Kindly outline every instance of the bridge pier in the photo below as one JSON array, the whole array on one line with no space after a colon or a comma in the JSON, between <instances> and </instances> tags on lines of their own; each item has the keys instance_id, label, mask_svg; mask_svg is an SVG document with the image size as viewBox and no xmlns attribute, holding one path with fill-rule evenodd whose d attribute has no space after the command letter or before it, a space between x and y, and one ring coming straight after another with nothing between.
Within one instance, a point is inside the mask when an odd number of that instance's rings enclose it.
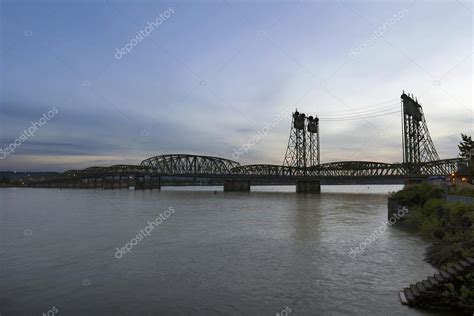
<instances>
[{"instance_id":1,"label":"bridge pier","mask_svg":"<svg viewBox=\"0 0 474 316\"><path fill-rule=\"evenodd\" d=\"M237 180L233 179L231 180L224 180L224 192L249 192L250 190L250 180Z\"/></svg>"},{"instance_id":2,"label":"bridge pier","mask_svg":"<svg viewBox=\"0 0 474 316\"><path fill-rule=\"evenodd\" d=\"M89 189L93 188L93 178L89 177L87 178L86 179L85 188Z\"/></svg>"},{"instance_id":3,"label":"bridge pier","mask_svg":"<svg viewBox=\"0 0 474 316\"><path fill-rule=\"evenodd\" d=\"M129 190L132 186L135 190L136 185L135 176L128 176L127 179L127 186Z\"/></svg>"},{"instance_id":4,"label":"bridge pier","mask_svg":"<svg viewBox=\"0 0 474 316\"><path fill-rule=\"evenodd\" d=\"M152 176L151 179L151 189L156 189L161 190L161 177L157 176Z\"/></svg>"},{"instance_id":5,"label":"bridge pier","mask_svg":"<svg viewBox=\"0 0 474 316\"><path fill-rule=\"evenodd\" d=\"M96 177L94 177L94 189L101 188L103 188L102 180L101 176L100 178ZM100 186L99 186L98 182L99 184L99 178L100 180Z\"/></svg>"},{"instance_id":6,"label":"bridge pier","mask_svg":"<svg viewBox=\"0 0 474 316\"><path fill-rule=\"evenodd\" d=\"M112 189L121 189L121 176L112 175Z\"/></svg>"},{"instance_id":7,"label":"bridge pier","mask_svg":"<svg viewBox=\"0 0 474 316\"><path fill-rule=\"evenodd\" d=\"M319 194L321 191L321 185L319 180L297 180L296 187L296 193L314 193Z\"/></svg>"},{"instance_id":8,"label":"bridge pier","mask_svg":"<svg viewBox=\"0 0 474 316\"><path fill-rule=\"evenodd\" d=\"M142 176L136 175L135 178L135 190L140 190L144 189L144 177Z\"/></svg>"},{"instance_id":9,"label":"bridge pier","mask_svg":"<svg viewBox=\"0 0 474 316\"><path fill-rule=\"evenodd\" d=\"M103 189L113 189L113 180L112 178L112 182L109 176L104 176L102 181L103 185Z\"/></svg>"},{"instance_id":10,"label":"bridge pier","mask_svg":"<svg viewBox=\"0 0 474 316\"><path fill-rule=\"evenodd\" d=\"M128 183L129 183L128 176L119 175L118 177L119 185L119 189L127 189L129 188Z\"/></svg>"},{"instance_id":11,"label":"bridge pier","mask_svg":"<svg viewBox=\"0 0 474 316\"><path fill-rule=\"evenodd\" d=\"M138 190L151 189L149 190L156 189L161 190L161 178L160 176L140 175L141 176L136 175L134 183L135 183L135 189Z\"/></svg>"}]
</instances>

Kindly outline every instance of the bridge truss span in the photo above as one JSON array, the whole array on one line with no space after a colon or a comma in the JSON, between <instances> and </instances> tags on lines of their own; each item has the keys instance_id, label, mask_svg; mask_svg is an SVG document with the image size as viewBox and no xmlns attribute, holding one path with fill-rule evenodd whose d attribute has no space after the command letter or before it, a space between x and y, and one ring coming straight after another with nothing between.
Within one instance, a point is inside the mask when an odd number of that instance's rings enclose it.
<instances>
[{"instance_id":1,"label":"bridge truss span","mask_svg":"<svg viewBox=\"0 0 474 316\"><path fill-rule=\"evenodd\" d=\"M221 178L230 187L241 187L247 191L251 183L265 183L263 182L282 183L297 182L297 191L305 192L321 179L336 182L343 180L365 183L372 181L389 180L422 180L432 176L445 176L457 172L466 162L459 158L440 160L428 130L422 107L413 96L402 93L402 107L403 163L388 163L369 161L339 161L320 164L319 127L319 117L307 116L297 111L293 113L289 141L283 164L279 165L269 164L259 164L241 165L235 161L218 157L189 154L167 154L155 156L144 160L138 165L119 164L108 167L95 166L80 170L69 170L49 181L77 182L84 181L95 187L101 183L105 187L110 186L110 181L118 181L120 187L126 178L130 185L134 183L138 186L153 188L161 186L161 177Z\"/></svg>"},{"instance_id":2,"label":"bridge truss span","mask_svg":"<svg viewBox=\"0 0 474 316\"><path fill-rule=\"evenodd\" d=\"M172 175L207 176L225 176L231 174L233 169L240 166L238 162L227 159L216 157L185 154L171 154L152 157L142 161L140 165L141 168L150 172L165 175Z\"/></svg>"},{"instance_id":3,"label":"bridge truss span","mask_svg":"<svg viewBox=\"0 0 474 316\"><path fill-rule=\"evenodd\" d=\"M232 169L232 173L237 176L260 177L272 178L287 177L302 175L303 168L301 168L286 166L266 164L254 164L250 165L245 165L237 167Z\"/></svg>"},{"instance_id":4,"label":"bridge truss span","mask_svg":"<svg viewBox=\"0 0 474 316\"><path fill-rule=\"evenodd\" d=\"M326 163L306 168L291 167L287 166L263 164L245 165L234 168L231 172L237 176L253 178L298 178L319 179L342 178L390 178L403 179L413 177L420 177L424 178L437 175L442 176L455 172L458 168L462 160L457 158L434 161L417 164L412 166L402 163L389 163L366 161L345 161Z\"/></svg>"},{"instance_id":5,"label":"bridge truss span","mask_svg":"<svg viewBox=\"0 0 474 316\"><path fill-rule=\"evenodd\" d=\"M327 177L398 177L406 175L406 170L402 164L392 164L380 162L364 161L343 161L339 162L334 162L322 164L318 166L310 167L309 169L308 175L312 176Z\"/></svg>"},{"instance_id":6,"label":"bridge truss span","mask_svg":"<svg viewBox=\"0 0 474 316\"><path fill-rule=\"evenodd\" d=\"M355 161L346 161L342 162L332 162L305 168L291 167L287 166L259 164L241 166L233 169L233 173L237 175L252 177L277 178L295 178L322 179L326 178L361 177L394 177L398 178L406 176L406 168L401 164L392 164L377 162Z\"/></svg>"}]
</instances>

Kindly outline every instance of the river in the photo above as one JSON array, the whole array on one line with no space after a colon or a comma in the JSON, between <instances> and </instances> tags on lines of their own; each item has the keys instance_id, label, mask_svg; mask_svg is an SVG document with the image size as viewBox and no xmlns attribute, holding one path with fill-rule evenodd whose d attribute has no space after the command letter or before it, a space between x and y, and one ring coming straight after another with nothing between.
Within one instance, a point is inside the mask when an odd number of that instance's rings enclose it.
<instances>
[{"instance_id":1,"label":"river","mask_svg":"<svg viewBox=\"0 0 474 316\"><path fill-rule=\"evenodd\" d=\"M0 188L0 315L57 315L250 315L404 315L437 315L436 312L419 310L401 305L398 296L399 289L435 273L434 269L423 261L423 253L429 242L412 233L391 226L354 259L349 253L381 226L387 215L387 192L398 190L401 186L322 186L322 194L304 195L294 193L294 186L252 187L251 193L223 193L221 187L164 187L161 191ZM155 228L146 235L138 233L147 226ZM129 252L118 252L117 248L126 247L128 242ZM160 213L161 220L150 226Z\"/></svg>"}]
</instances>

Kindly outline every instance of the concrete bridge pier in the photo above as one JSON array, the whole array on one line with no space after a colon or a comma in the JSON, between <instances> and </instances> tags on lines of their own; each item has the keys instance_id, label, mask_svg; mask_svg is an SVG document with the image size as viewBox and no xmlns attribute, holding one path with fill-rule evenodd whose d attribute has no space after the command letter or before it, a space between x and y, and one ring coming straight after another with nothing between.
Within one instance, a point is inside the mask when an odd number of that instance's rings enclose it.
<instances>
[{"instance_id":1,"label":"concrete bridge pier","mask_svg":"<svg viewBox=\"0 0 474 316\"><path fill-rule=\"evenodd\" d=\"M135 178L135 190L142 190L147 189L146 183L146 176L140 175L136 175Z\"/></svg>"},{"instance_id":2,"label":"concrete bridge pier","mask_svg":"<svg viewBox=\"0 0 474 316\"><path fill-rule=\"evenodd\" d=\"M113 175L112 178L112 189L121 189L121 176L119 176Z\"/></svg>"},{"instance_id":3,"label":"concrete bridge pier","mask_svg":"<svg viewBox=\"0 0 474 316\"><path fill-rule=\"evenodd\" d=\"M94 189L101 188L103 188L103 178L101 177L94 177Z\"/></svg>"},{"instance_id":4,"label":"concrete bridge pier","mask_svg":"<svg viewBox=\"0 0 474 316\"><path fill-rule=\"evenodd\" d=\"M135 188L136 186L136 180L135 176L127 176L127 186L130 190L131 187Z\"/></svg>"},{"instance_id":5,"label":"concrete bridge pier","mask_svg":"<svg viewBox=\"0 0 474 316\"><path fill-rule=\"evenodd\" d=\"M103 185L103 189L113 189L113 176L112 178L109 176L104 176L102 181Z\"/></svg>"},{"instance_id":6,"label":"concrete bridge pier","mask_svg":"<svg viewBox=\"0 0 474 316\"><path fill-rule=\"evenodd\" d=\"M319 194L321 191L321 185L319 180L297 180L296 187L296 193L314 193Z\"/></svg>"},{"instance_id":7,"label":"concrete bridge pier","mask_svg":"<svg viewBox=\"0 0 474 316\"><path fill-rule=\"evenodd\" d=\"M240 180L232 179L230 180L224 180L224 192L249 192L250 190L250 180Z\"/></svg>"},{"instance_id":8,"label":"concrete bridge pier","mask_svg":"<svg viewBox=\"0 0 474 316\"><path fill-rule=\"evenodd\" d=\"M128 189L129 187L129 178L128 176L120 175L118 177L119 184L119 188L122 189Z\"/></svg>"},{"instance_id":9,"label":"concrete bridge pier","mask_svg":"<svg viewBox=\"0 0 474 316\"><path fill-rule=\"evenodd\" d=\"M156 189L161 190L161 177L159 176L153 176L145 175L143 176L136 176L135 179L135 189L138 190L151 189L149 190Z\"/></svg>"},{"instance_id":10,"label":"concrete bridge pier","mask_svg":"<svg viewBox=\"0 0 474 316\"><path fill-rule=\"evenodd\" d=\"M161 177L159 176L152 176L151 179L151 189L156 189L161 190Z\"/></svg>"},{"instance_id":11,"label":"concrete bridge pier","mask_svg":"<svg viewBox=\"0 0 474 316\"><path fill-rule=\"evenodd\" d=\"M96 187L96 177L88 177L86 180L86 188L91 189L97 188Z\"/></svg>"}]
</instances>

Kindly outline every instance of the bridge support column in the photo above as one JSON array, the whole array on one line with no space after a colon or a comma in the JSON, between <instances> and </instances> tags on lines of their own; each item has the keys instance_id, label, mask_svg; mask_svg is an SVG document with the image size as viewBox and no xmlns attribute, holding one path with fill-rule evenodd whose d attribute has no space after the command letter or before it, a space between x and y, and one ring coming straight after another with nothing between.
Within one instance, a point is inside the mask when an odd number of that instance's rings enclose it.
<instances>
[{"instance_id":1,"label":"bridge support column","mask_svg":"<svg viewBox=\"0 0 474 316\"><path fill-rule=\"evenodd\" d=\"M119 176L113 175L112 178L112 189L120 189L121 187L121 176Z\"/></svg>"},{"instance_id":2,"label":"bridge support column","mask_svg":"<svg viewBox=\"0 0 474 316\"><path fill-rule=\"evenodd\" d=\"M299 193L315 193L319 194L321 192L321 188L320 181L318 180L297 180L296 187L296 192Z\"/></svg>"},{"instance_id":3,"label":"bridge support column","mask_svg":"<svg viewBox=\"0 0 474 316\"><path fill-rule=\"evenodd\" d=\"M143 190L144 188L144 176L140 175L136 175L135 178L135 190Z\"/></svg>"},{"instance_id":4,"label":"bridge support column","mask_svg":"<svg viewBox=\"0 0 474 316\"><path fill-rule=\"evenodd\" d=\"M129 188L128 184L129 180L128 182L128 176L119 175L118 177L119 179L119 189L127 189Z\"/></svg>"},{"instance_id":5,"label":"bridge support column","mask_svg":"<svg viewBox=\"0 0 474 316\"><path fill-rule=\"evenodd\" d=\"M224 180L224 192L249 192L250 190L250 180L237 180L233 179L231 180Z\"/></svg>"},{"instance_id":6,"label":"bridge support column","mask_svg":"<svg viewBox=\"0 0 474 316\"><path fill-rule=\"evenodd\" d=\"M152 189L151 180L151 176L147 175L145 175L144 178L144 187L142 188L146 189L150 189L150 190Z\"/></svg>"},{"instance_id":7,"label":"bridge support column","mask_svg":"<svg viewBox=\"0 0 474 316\"><path fill-rule=\"evenodd\" d=\"M113 179L114 178L110 179L110 176L104 176L103 179L103 188L106 189L113 189Z\"/></svg>"},{"instance_id":8,"label":"bridge support column","mask_svg":"<svg viewBox=\"0 0 474 316\"><path fill-rule=\"evenodd\" d=\"M135 189L135 190L156 189L160 190L161 188L161 177L159 176L145 175L136 175L133 181Z\"/></svg>"},{"instance_id":9,"label":"bridge support column","mask_svg":"<svg viewBox=\"0 0 474 316\"><path fill-rule=\"evenodd\" d=\"M136 188L135 176L129 176L131 175L127 176L127 186L129 190L132 186L135 190Z\"/></svg>"},{"instance_id":10,"label":"bridge support column","mask_svg":"<svg viewBox=\"0 0 474 316\"><path fill-rule=\"evenodd\" d=\"M150 189L156 189L161 190L161 177L159 176L152 176L151 178L151 182Z\"/></svg>"}]
</instances>

